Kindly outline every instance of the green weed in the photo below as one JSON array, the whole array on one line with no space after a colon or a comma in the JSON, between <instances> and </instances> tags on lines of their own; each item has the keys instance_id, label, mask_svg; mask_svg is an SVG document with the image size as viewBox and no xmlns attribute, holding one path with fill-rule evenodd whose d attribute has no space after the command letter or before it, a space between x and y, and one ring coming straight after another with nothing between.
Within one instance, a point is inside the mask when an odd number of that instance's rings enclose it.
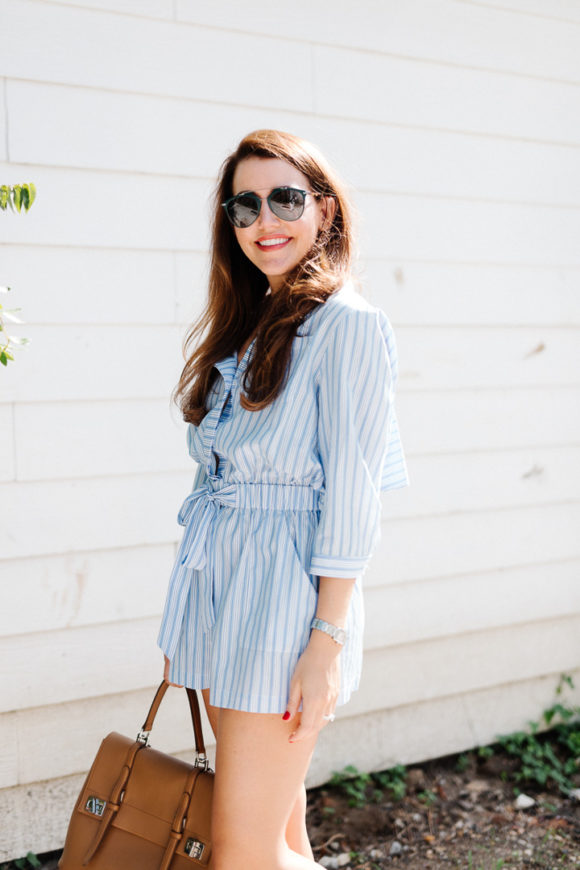
<instances>
[{"instance_id":1,"label":"green weed","mask_svg":"<svg viewBox=\"0 0 580 870\"><path fill-rule=\"evenodd\" d=\"M341 789L348 797L348 805L354 807L361 807L372 801L378 803L384 798L384 791L388 791L395 800L399 800L406 794L406 768L402 765L397 765L385 771L367 773L359 771L354 765L348 765L341 771L334 771L328 785Z\"/></svg>"},{"instance_id":2,"label":"green weed","mask_svg":"<svg viewBox=\"0 0 580 870\"><path fill-rule=\"evenodd\" d=\"M545 787L555 785L562 794L567 795L574 786L571 777L578 771L580 762L580 706L571 706L558 701L543 713L540 721L528 721L529 731L516 731L507 735L499 735L496 743L506 754L519 761L519 768L512 774L513 782L523 784L535 784ZM565 683L574 688L571 676L562 675L556 690L556 695L562 695ZM502 771L502 778L507 781L510 775ZM519 787L514 785L514 792L519 794ZM480 752L490 748L480 747ZM543 724L544 732L539 730Z\"/></svg>"},{"instance_id":3,"label":"green weed","mask_svg":"<svg viewBox=\"0 0 580 870\"><path fill-rule=\"evenodd\" d=\"M26 856L7 863L0 864L0 870L12 870L12 868L17 868L17 870L36 870L43 865L35 853L29 851Z\"/></svg>"},{"instance_id":4,"label":"green weed","mask_svg":"<svg viewBox=\"0 0 580 870\"><path fill-rule=\"evenodd\" d=\"M574 687L571 676L562 674L556 689L557 701L542 714L540 721L529 721L529 730L498 736L494 744L476 747L471 751L459 754L455 766L457 771L462 772L469 768L474 755L479 759L485 760L502 752L519 760L519 768L511 774L508 770L499 770L499 777L506 783L512 778L516 795L520 790L517 784L536 784L546 787L554 784L565 796L575 786L572 777L580 770L580 707L568 705L562 696L565 686ZM406 794L407 767L399 764L384 771L367 773L359 771L354 765L348 765L341 771L334 771L328 785L340 789L348 798L348 806L361 807L371 802L381 802L387 792L390 799L401 800ZM433 791L426 790L417 795L428 807L438 799ZM324 809L325 814L331 815L336 811L330 807ZM504 865L500 861L496 870Z\"/></svg>"}]
</instances>

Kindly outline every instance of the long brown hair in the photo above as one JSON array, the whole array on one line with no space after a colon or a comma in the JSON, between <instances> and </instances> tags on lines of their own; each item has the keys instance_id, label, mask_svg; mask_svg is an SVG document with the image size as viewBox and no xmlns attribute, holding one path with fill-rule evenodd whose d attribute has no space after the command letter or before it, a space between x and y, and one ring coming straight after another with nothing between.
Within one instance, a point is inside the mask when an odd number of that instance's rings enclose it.
<instances>
[{"instance_id":1,"label":"long brown hair","mask_svg":"<svg viewBox=\"0 0 580 870\"><path fill-rule=\"evenodd\" d=\"M213 199L212 239L207 304L201 316L190 327L184 339L183 352L186 363L172 397L180 407L184 420L198 425L206 414L205 399L217 375L214 363L240 348L255 330L255 349L244 376L240 402L247 410L260 410L273 401L283 388L291 355L292 340L305 317L338 289L349 276L353 251L352 209L343 184L316 146L287 132L265 129L252 132L243 138L235 151L222 163ZM268 278L243 254L221 203L233 194L233 177L239 163L249 156L284 159L308 178L313 192L334 197L336 205L333 221L319 235L309 252L285 278L283 285L275 292L268 294ZM189 350L197 337L207 329L206 339L190 354Z\"/></svg>"}]
</instances>

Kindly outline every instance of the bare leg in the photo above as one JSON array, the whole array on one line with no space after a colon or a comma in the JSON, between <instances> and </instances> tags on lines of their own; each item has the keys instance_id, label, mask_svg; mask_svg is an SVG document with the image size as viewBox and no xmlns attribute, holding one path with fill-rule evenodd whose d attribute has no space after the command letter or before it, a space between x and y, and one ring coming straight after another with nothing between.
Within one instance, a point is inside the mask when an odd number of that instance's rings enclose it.
<instances>
[{"instance_id":1,"label":"bare leg","mask_svg":"<svg viewBox=\"0 0 580 870\"><path fill-rule=\"evenodd\" d=\"M298 796L292 808L291 814L286 827L285 836L286 841L289 847L299 854L311 859L314 857L308 834L306 823L306 814L307 798L305 785L303 781L300 787Z\"/></svg>"},{"instance_id":2,"label":"bare leg","mask_svg":"<svg viewBox=\"0 0 580 870\"><path fill-rule=\"evenodd\" d=\"M303 781L300 786L289 817L285 832L286 842L290 849L303 856L312 860L313 854L306 826L306 806L307 802L305 785ZM208 717L217 743L220 708L211 705L209 699L209 689L204 689L202 692Z\"/></svg>"},{"instance_id":3,"label":"bare leg","mask_svg":"<svg viewBox=\"0 0 580 870\"><path fill-rule=\"evenodd\" d=\"M285 833L292 809L304 780L318 735L290 745L288 738L298 723L297 719L287 723L277 714L257 714L224 708L220 709L212 819L213 863L215 870L278 870L314 870L323 866L299 854L287 845Z\"/></svg>"}]
</instances>

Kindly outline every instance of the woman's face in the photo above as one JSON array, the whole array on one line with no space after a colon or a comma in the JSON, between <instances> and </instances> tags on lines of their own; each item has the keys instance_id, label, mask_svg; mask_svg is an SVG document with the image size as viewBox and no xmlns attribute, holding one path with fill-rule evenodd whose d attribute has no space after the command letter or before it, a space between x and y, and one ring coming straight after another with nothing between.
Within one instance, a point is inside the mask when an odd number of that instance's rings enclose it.
<instances>
[{"instance_id":1,"label":"woman's face","mask_svg":"<svg viewBox=\"0 0 580 870\"><path fill-rule=\"evenodd\" d=\"M233 228L240 247L252 263L266 275L273 293L281 286L284 276L298 264L311 248L326 219L330 223L334 214L335 202L332 198L306 196L303 215L295 221L285 221L272 213L266 198L274 187L289 186L308 191L312 190L310 183L304 174L283 159L273 158L249 157L241 161L236 168L233 179L233 195L243 192L253 192L263 197L260 212L254 223L245 228ZM273 244L262 244L269 240L275 240Z\"/></svg>"}]
</instances>

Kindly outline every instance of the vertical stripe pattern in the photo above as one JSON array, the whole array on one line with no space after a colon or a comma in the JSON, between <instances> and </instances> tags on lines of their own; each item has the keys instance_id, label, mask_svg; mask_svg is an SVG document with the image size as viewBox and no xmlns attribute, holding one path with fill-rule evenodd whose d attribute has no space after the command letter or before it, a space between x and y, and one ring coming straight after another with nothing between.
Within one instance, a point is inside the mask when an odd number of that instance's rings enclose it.
<instances>
[{"instance_id":1,"label":"vertical stripe pattern","mask_svg":"<svg viewBox=\"0 0 580 870\"><path fill-rule=\"evenodd\" d=\"M171 661L170 681L200 689L209 687L211 704L253 712L282 713L286 708L293 668L308 642L321 576L356 578L347 619L348 639L340 654L341 686L338 705L346 703L360 682L364 623L362 579L380 537L381 492L410 484L394 404L397 375L397 351L392 327L385 313L369 303L348 284L307 317L294 339L290 366L283 391L271 405L259 412L247 412L238 402L254 340L238 365L236 352L215 364L219 374L207 398L208 412L199 427L188 426L188 452L198 464L191 493L185 499L177 517L184 530L169 582L157 643Z\"/></svg>"}]
</instances>

